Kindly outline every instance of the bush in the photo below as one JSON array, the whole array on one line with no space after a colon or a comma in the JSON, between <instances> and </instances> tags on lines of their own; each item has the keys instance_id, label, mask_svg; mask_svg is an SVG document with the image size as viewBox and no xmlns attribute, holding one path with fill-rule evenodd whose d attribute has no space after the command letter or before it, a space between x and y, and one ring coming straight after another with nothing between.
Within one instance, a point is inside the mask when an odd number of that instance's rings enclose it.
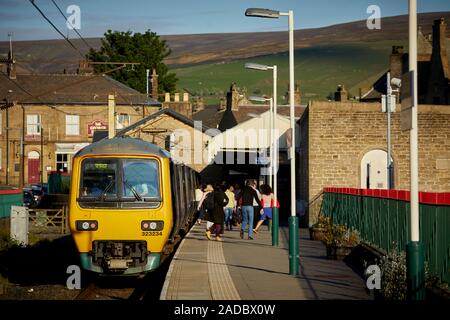
<instances>
[{"instance_id":1,"label":"bush","mask_svg":"<svg viewBox=\"0 0 450 320\"><path fill-rule=\"evenodd\" d=\"M394 249L387 255L383 257L380 265L381 273L381 294L384 300L407 300L407 274L406 251L398 251L394 245ZM425 262L425 286L428 288L432 288L433 286L444 287L437 276L431 273L429 269L428 262Z\"/></svg>"},{"instance_id":2,"label":"bush","mask_svg":"<svg viewBox=\"0 0 450 320\"><path fill-rule=\"evenodd\" d=\"M330 228L332 224L331 221L331 219L332 218L321 215L318 217L318 221L311 227L314 228L321 228L326 229Z\"/></svg>"},{"instance_id":3,"label":"bush","mask_svg":"<svg viewBox=\"0 0 450 320\"><path fill-rule=\"evenodd\" d=\"M358 231L354 230L347 229L346 225L339 224L337 225L332 225L325 233L324 237L324 241L327 246L343 247L353 247L359 244L360 240L360 236Z\"/></svg>"}]
</instances>

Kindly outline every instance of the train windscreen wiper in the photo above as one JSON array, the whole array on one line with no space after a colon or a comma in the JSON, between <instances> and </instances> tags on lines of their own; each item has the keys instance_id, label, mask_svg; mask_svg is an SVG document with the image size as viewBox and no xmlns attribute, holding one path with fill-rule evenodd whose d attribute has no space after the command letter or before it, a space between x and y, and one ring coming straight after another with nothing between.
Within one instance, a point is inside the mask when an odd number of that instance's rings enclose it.
<instances>
[{"instance_id":1,"label":"train windscreen wiper","mask_svg":"<svg viewBox=\"0 0 450 320\"><path fill-rule=\"evenodd\" d=\"M115 181L116 180L111 180L109 183L101 193L99 197L98 195L97 201L105 201L106 195L109 190L113 185Z\"/></svg>"},{"instance_id":2,"label":"train windscreen wiper","mask_svg":"<svg viewBox=\"0 0 450 320\"><path fill-rule=\"evenodd\" d=\"M137 200L139 201L143 201L142 197L139 194L127 180L123 180L123 182L132 192L136 199Z\"/></svg>"}]
</instances>

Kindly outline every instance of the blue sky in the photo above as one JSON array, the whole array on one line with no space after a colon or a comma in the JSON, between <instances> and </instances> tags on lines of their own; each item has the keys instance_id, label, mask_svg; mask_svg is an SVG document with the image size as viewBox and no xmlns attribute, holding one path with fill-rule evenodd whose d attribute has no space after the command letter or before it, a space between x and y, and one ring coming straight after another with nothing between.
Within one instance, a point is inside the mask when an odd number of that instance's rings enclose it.
<instances>
[{"instance_id":1,"label":"blue sky","mask_svg":"<svg viewBox=\"0 0 450 320\"><path fill-rule=\"evenodd\" d=\"M273 31L286 30L287 19L264 19L245 17L244 13L246 8L253 7L269 8L283 11L294 10L296 29L313 28L357 20L366 19L370 15L366 13L368 5L379 5L382 16L390 16L408 14L408 0L157 0L54 0L64 12L69 5L78 5L81 10L81 34L85 37L101 37L107 29L140 32L150 29L160 35L175 34L242 32ZM55 39L62 38L40 15L28 0L0 0L0 40L7 40L9 32L13 32L15 40ZM35 2L53 23L65 34L72 38L78 37L74 32L67 29L64 19L50 0L35 0ZM418 0L418 12L450 11L450 0Z\"/></svg>"}]
</instances>

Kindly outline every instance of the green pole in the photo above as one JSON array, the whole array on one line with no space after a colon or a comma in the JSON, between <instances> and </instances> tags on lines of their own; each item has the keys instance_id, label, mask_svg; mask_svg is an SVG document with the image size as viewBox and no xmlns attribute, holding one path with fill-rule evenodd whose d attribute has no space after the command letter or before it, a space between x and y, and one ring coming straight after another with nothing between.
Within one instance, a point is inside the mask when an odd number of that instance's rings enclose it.
<instances>
[{"instance_id":1,"label":"green pole","mask_svg":"<svg viewBox=\"0 0 450 320\"><path fill-rule=\"evenodd\" d=\"M407 260L407 278L408 300L425 300L425 281L424 258L424 247L422 242L418 241L411 241L407 246L406 258Z\"/></svg>"},{"instance_id":2,"label":"green pole","mask_svg":"<svg viewBox=\"0 0 450 320\"><path fill-rule=\"evenodd\" d=\"M278 207L274 206L272 210L272 246L278 246L279 244L279 212Z\"/></svg>"},{"instance_id":3,"label":"green pole","mask_svg":"<svg viewBox=\"0 0 450 320\"><path fill-rule=\"evenodd\" d=\"M298 216L290 216L288 221L289 223L289 275L299 275L299 252L298 229Z\"/></svg>"}]
</instances>

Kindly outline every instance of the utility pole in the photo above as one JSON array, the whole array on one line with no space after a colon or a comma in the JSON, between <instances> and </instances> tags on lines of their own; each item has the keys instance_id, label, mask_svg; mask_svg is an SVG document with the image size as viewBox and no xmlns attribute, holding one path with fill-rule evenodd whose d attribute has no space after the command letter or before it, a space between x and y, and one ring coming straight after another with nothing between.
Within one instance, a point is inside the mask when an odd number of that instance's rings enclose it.
<instances>
[{"instance_id":1,"label":"utility pole","mask_svg":"<svg viewBox=\"0 0 450 320\"><path fill-rule=\"evenodd\" d=\"M43 167L44 157L43 149L44 141L44 129L41 122L41 133L40 131L41 137L41 146L40 144L41 150L41 155L40 159L41 173L40 177L41 187L42 189L42 184L44 183L43 176L43 171L44 165Z\"/></svg>"}]
</instances>

